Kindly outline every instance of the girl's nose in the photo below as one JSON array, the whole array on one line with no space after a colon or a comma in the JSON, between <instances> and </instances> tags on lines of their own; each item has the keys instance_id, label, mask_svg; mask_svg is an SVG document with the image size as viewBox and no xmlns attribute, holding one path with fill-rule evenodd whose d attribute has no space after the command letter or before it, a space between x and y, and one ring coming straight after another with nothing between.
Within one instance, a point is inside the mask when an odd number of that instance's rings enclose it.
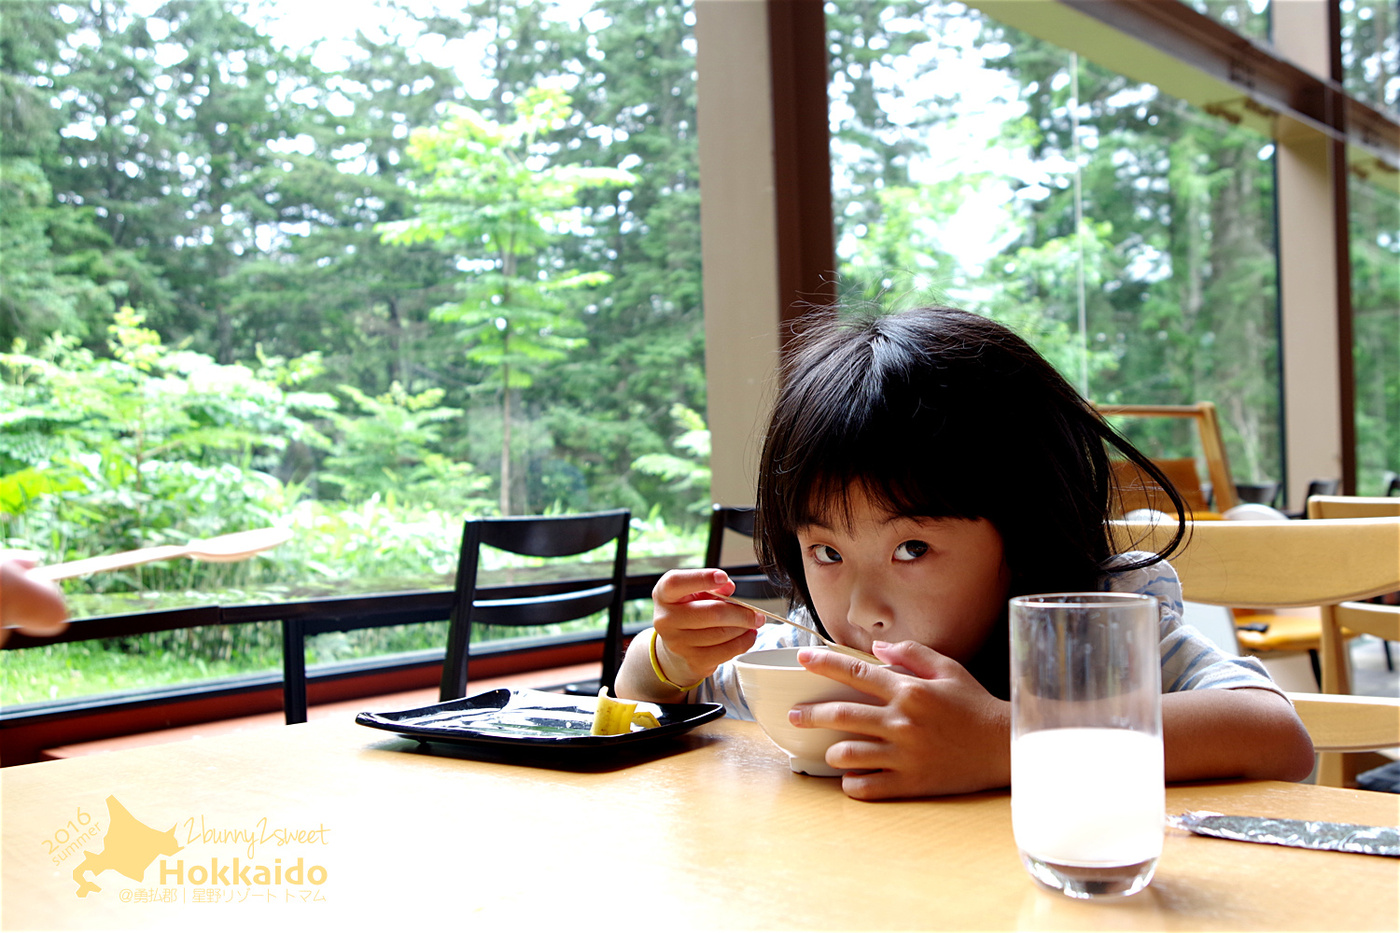
<instances>
[{"instance_id":1,"label":"girl's nose","mask_svg":"<svg viewBox=\"0 0 1400 933\"><path fill-rule=\"evenodd\" d=\"M851 591L848 613L848 619L850 623L869 633L873 633L889 626L892 622L892 608L883 595L880 587L868 583L856 585Z\"/></svg>"}]
</instances>

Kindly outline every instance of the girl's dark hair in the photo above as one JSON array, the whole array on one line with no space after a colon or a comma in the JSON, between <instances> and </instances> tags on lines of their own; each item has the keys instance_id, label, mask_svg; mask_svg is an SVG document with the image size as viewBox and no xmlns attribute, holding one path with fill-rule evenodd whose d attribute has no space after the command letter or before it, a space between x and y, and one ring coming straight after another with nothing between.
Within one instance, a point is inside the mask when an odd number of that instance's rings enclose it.
<instances>
[{"instance_id":1,"label":"girl's dark hair","mask_svg":"<svg viewBox=\"0 0 1400 933\"><path fill-rule=\"evenodd\" d=\"M1179 515L1176 535L1162 553L1114 569L1147 567L1173 553L1185 534L1186 505L1165 475L1108 424L1046 360L1011 330L985 317L955 309L932 307L882 315L833 316L807 329L783 364L781 388L764 442L759 472L756 539L759 558L769 576L787 585L815 616L795 529L814 520L839 521L848 511L850 489L859 484L873 500L895 514L989 520L1001 536L1011 577L1011 595L1093 589L1114 549L1106 521L1120 499L1107 451L1110 446L1164 490Z\"/></svg>"}]
</instances>

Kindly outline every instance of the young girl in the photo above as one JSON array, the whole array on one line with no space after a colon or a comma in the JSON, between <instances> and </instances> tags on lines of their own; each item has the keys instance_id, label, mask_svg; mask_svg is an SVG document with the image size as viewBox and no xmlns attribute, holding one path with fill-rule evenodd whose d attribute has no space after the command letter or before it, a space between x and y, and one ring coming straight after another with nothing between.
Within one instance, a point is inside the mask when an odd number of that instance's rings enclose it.
<instances>
[{"instance_id":1,"label":"young girl","mask_svg":"<svg viewBox=\"0 0 1400 933\"><path fill-rule=\"evenodd\" d=\"M798 705L789 715L797 726L841 729L863 737L833 744L826 761L845 770L842 787L852 798L871 799L971 792L1010 784L1008 597L1031 593L1097 590L1144 592L1160 598L1164 736L1167 780L1240 777L1298 780L1310 773L1314 755L1304 727L1257 661L1224 656L1182 621L1178 578L1165 559L1183 539L1184 520L1166 553L1116 552L1106 524L1118 499L1107 450L1111 446L1159 483L1183 515L1185 507L1160 470L1109 427L1063 378L1023 340L989 319L953 309L929 308L889 315L827 320L808 331L789 358L764 444L759 473L757 550L768 575L789 587L794 615L818 624L836 641L874 653L888 668L815 648L799 653L804 667L870 694L875 705L835 702ZM631 644L617 682L618 695L659 702L719 700L736 716L751 719L729 660L755 647L816 644L811 637L714 598L733 589L722 570L670 571L654 589L654 629Z\"/></svg>"}]
</instances>

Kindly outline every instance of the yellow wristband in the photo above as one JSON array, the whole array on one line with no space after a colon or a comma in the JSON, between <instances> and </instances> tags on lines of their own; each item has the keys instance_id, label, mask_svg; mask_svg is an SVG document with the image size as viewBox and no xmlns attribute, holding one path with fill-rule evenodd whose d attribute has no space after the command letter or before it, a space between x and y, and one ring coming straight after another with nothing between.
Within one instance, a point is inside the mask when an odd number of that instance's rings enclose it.
<instances>
[{"instance_id":1,"label":"yellow wristband","mask_svg":"<svg viewBox=\"0 0 1400 933\"><path fill-rule=\"evenodd\" d=\"M654 628L651 633L649 651L652 668L659 681L666 685L687 694L704 683L704 679L688 687L682 686L675 683L665 676L660 665L657 653L657 632Z\"/></svg>"}]
</instances>

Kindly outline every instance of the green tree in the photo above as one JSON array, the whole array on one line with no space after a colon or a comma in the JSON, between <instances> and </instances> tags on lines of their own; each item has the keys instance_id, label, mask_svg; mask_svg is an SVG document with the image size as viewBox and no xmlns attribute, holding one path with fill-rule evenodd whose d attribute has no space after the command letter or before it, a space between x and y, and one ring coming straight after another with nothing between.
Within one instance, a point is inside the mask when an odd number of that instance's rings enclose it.
<instances>
[{"instance_id":1,"label":"green tree","mask_svg":"<svg viewBox=\"0 0 1400 933\"><path fill-rule=\"evenodd\" d=\"M453 108L440 126L414 130L408 151L423 173L415 189L418 210L414 216L380 225L387 242L407 244L430 242L470 267L459 286L459 300L434 309L435 318L456 325L458 337L468 345L467 358L497 371L502 425L500 500L502 514L511 514L511 391L532 385L532 369L564 358L583 343L559 291L602 284L608 276L600 271L562 270L543 261L543 252L553 239L567 234L575 220L578 192L586 187L627 184L633 176L623 170L550 164L551 148L539 137L567 121L571 113L567 95L553 88L530 89L516 101L516 121L502 125L469 108Z\"/></svg>"},{"instance_id":2,"label":"green tree","mask_svg":"<svg viewBox=\"0 0 1400 933\"><path fill-rule=\"evenodd\" d=\"M357 503L377 496L391 502L397 499L414 500L406 503L416 507L442 508L456 514L468 511L483 512L482 492L489 482L468 463L452 461L441 453L443 424L461 416L461 411L439 405L445 392L436 388L413 396L395 383L388 393L371 398L352 385L340 386L362 413L333 412L330 417L341 438L335 452L327 458L319 479L338 487L343 500Z\"/></svg>"},{"instance_id":3,"label":"green tree","mask_svg":"<svg viewBox=\"0 0 1400 933\"><path fill-rule=\"evenodd\" d=\"M403 179L410 162L405 153L410 129L437 121L437 107L459 95L461 86L451 70L427 62L413 52L424 28L417 18L405 16L390 23L385 36L358 35L354 52L339 73L319 78L297 92L305 102L294 148L278 146L279 170L273 195L279 207L277 224L265 229L276 237L274 249L248 257L234 273L232 308L239 322L239 355L247 355L259 344L280 355L295 356L317 350L338 379L375 397L389 391L395 382L414 394L438 385L449 361L441 326L429 320L429 311L449 296L456 274L451 257L425 244L412 249L383 243L373 225L405 217L411 205Z\"/></svg>"},{"instance_id":4,"label":"green tree","mask_svg":"<svg viewBox=\"0 0 1400 933\"><path fill-rule=\"evenodd\" d=\"M110 317L122 288L109 289L106 282L93 276L94 266L81 251L110 248L110 241L96 225L91 207L56 201L45 167L51 163L61 143L59 115L51 104L55 85L64 81L65 71L53 68L75 28L60 15L57 4L29 2L0 2L0 269L4 270L4 287L0 289L0 347L8 347L19 337L35 343L55 331L86 337L100 329L100 322Z\"/></svg>"},{"instance_id":5,"label":"green tree","mask_svg":"<svg viewBox=\"0 0 1400 933\"><path fill-rule=\"evenodd\" d=\"M668 522L692 523L695 504L708 503L708 491L697 486L679 487L633 466L640 456L669 454L690 428L675 412L705 410L704 337L701 271L693 13L687 0L646 3L599 0L579 28L562 37L548 21L519 27L545 57L558 51L555 61L540 61L570 87L577 120L551 134L560 160L581 165L616 165L632 170L636 180L625 188L603 187L580 192L580 210L591 236L566 238L553 245L565 267L600 269L613 275L606 287L573 292L590 344L562 365L543 370L521 400L553 449L532 465L531 474L542 486L531 495L546 501L576 480L587 494L573 501L581 506L626 505L639 515L656 507ZM513 56L501 80L520 81ZM528 85L511 83L508 94L517 95Z\"/></svg>"},{"instance_id":6,"label":"green tree","mask_svg":"<svg viewBox=\"0 0 1400 933\"><path fill-rule=\"evenodd\" d=\"M1238 480L1278 478L1280 469L1275 270L1273 265L1272 188L1268 141L1194 110L1187 104L1020 33L987 22L982 40L990 49L1000 42L1007 51L990 62L1016 80L1026 112L1007 138L1023 141L1029 160L1018 198L1020 232L1003 255L1013 265L1025 249L1041 250L1059 241L1083 257L1085 288L1071 303L1047 280L1027 299L1042 302L1044 313L1073 326L1082 304L1085 346L1110 351L1116 364L1096 370L1087 390L1095 400L1146 403L1215 402L1221 411L1226 442ZM1135 425L1134 440L1156 455L1190 455L1189 434L1178 425Z\"/></svg>"},{"instance_id":7,"label":"green tree","mask_svg":"<svg viewBox=\"0 0 1400 933\"><path fill-rule=\"evenodd\" d=\"M204 354L167 347L138 312L125 307L109 327L108 356L99 356L70 337L54 336L34 351L0 354L0 492L6 536L39 547L57 557L73 551L79 556L271 524L291 505L292 494L264 468L276 461L277 449L294 440L320 447L325 443L310 422L334 409L334 399L296 388L301 364L271 361L258 370L242 365L220 365Z\"/></svg>"}]
</instances>

